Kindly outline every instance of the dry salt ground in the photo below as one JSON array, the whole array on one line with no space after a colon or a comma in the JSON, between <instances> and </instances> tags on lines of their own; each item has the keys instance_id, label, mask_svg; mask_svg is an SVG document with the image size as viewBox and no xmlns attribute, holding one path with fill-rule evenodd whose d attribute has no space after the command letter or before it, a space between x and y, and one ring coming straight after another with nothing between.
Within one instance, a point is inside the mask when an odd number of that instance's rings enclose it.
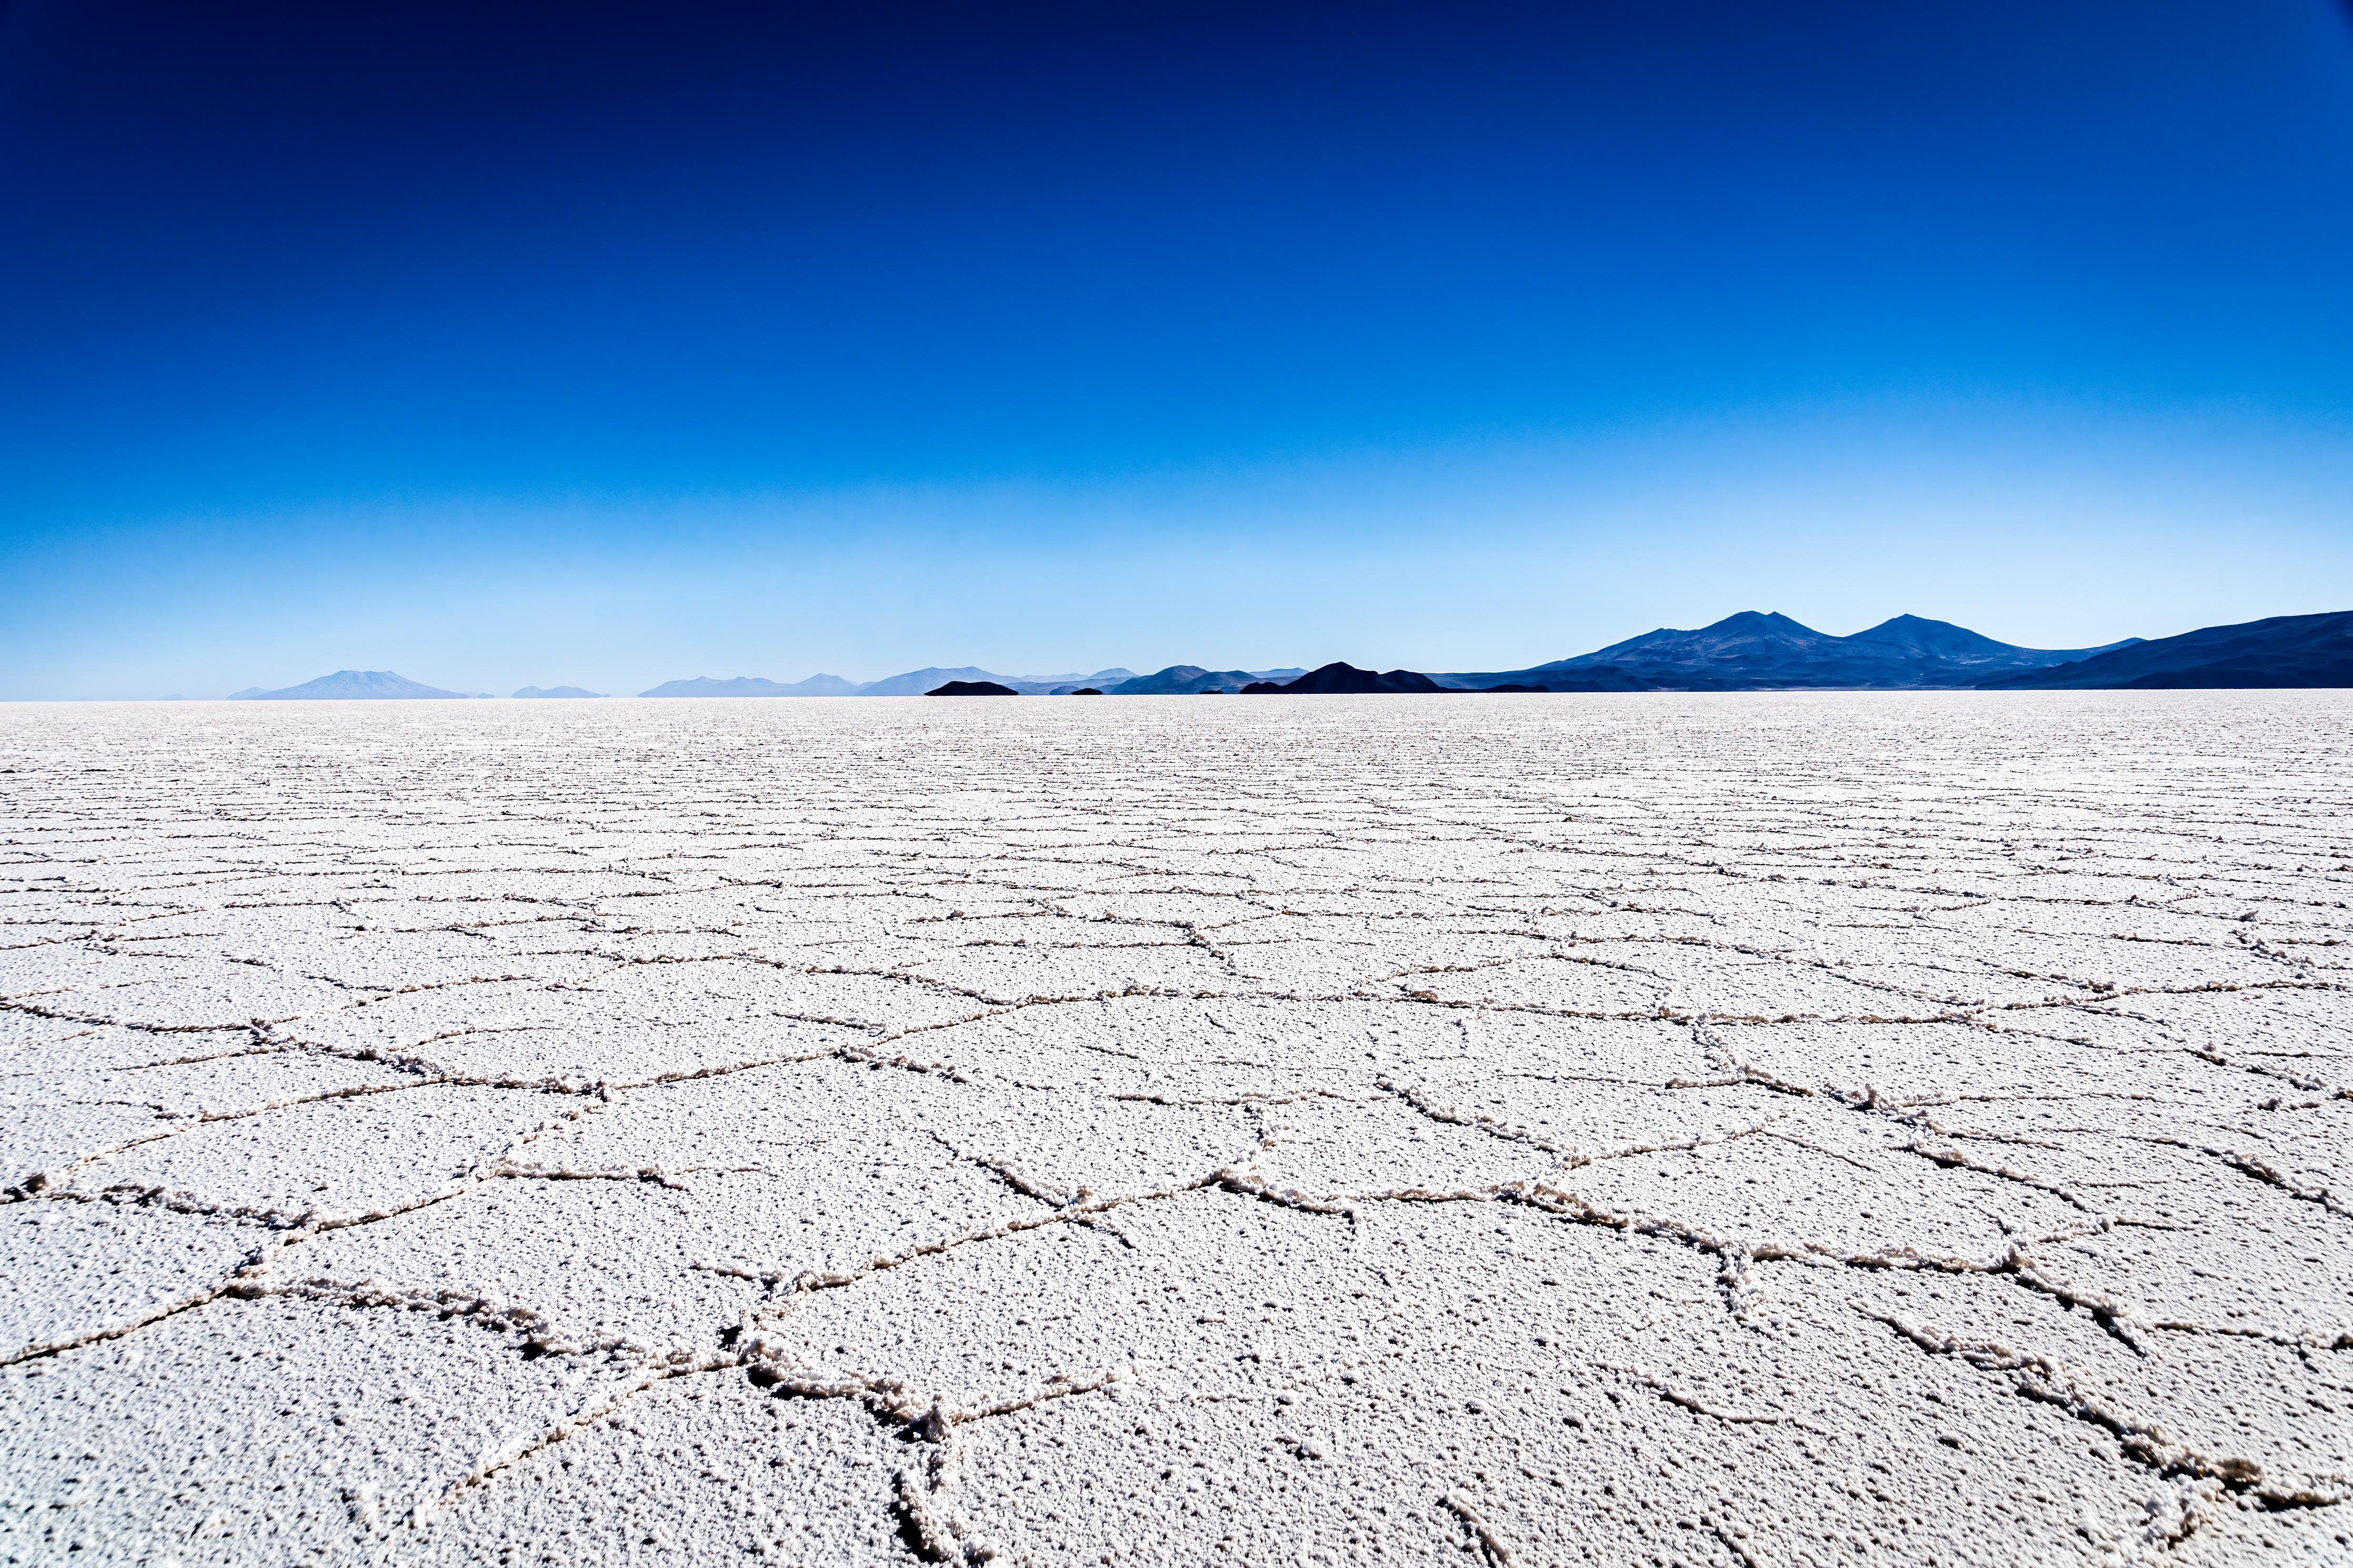
<instances>
[{"instance_id":1,"label":"dry salt ground","mask_svg":"<svg viewBox=\"0 0 2353 1568\"><path fill-rule=\"evenodd\" d=\"M1723 1564L2353 1562L2353 694L2242 693L31 706L1 709L0 1561L50 1563L1360 1563Z\"/></svg>"}]
</instances>

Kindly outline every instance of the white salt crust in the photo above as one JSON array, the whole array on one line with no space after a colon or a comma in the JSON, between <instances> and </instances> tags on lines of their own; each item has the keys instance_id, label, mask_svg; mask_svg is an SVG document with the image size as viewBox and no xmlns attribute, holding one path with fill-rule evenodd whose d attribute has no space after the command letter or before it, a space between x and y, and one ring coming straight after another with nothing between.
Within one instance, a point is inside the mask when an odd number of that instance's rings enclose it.
<instances>
[{"instance_id":1,"label":"white salt crust","mask_svg":"<svg viewBox=\"0 0 2353 1568\"><path fill-rule=\"evenodd\" d=\"M0 1563L2209 1563L2353 1561L2353 696L2338 693L1360 698L0 707Z\"/></svg>"}]
</instances>

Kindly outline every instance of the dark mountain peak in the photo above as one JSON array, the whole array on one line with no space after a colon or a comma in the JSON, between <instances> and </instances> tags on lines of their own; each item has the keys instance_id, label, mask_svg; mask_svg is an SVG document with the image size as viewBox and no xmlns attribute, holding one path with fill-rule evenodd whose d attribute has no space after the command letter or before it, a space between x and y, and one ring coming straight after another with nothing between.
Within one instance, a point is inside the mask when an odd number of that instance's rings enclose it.
<instances>
[{"instance_id":1,"label":"dark mountain peak","mask_svg":"<svg viewBox=\"0 0 2353 1568\"><path fill-rule=\"evenodd\" d=\"M1945 658L1982 659L2020 652L2016 645L2002 643L1951 623L1904 614L1842 639L1849 643L1905 651Z\"/></svg>"},{"instance_id":2,"label":"dark mountain peak","mask_svg":"<svg viewBox=\"0 0 2353 1568\"><path fill-rule=\"evenodd\" d=\"M1740 633L1755 635L1778 635L1819 637L1826 636L1778 612L1739 611L1703 628L1696 635L1711 633Z\"/></svg>"},{"instance_id":3,"label":"dark mountain peak","mask_svg":"<svg viewBox=\"0 0 2353 1568\"><path fill-rule=\"evenodd\" d=\"M1565 676L1586 679L1609 671L1611 689L1946 689L1970 686L1991 676L2080 660L2104 649L2045 650L2013 647L1947 622L1905 614L1847 637L1822 633L1778 612L1742 611L1697 629L1662 628L1577 657L1522 670L1447 675L1444 682L1457 689L1489 689L1501 684L1541 684L1566 690Z\"/></svg>"},{"instance_id":4,"label":"dark mountain peak","mask_svg":"<svg viewBox=\"0 0 2353 1568\"><path fill-rule=\"evenodd\" d=\"M1841 640L1817 631L1777 612L1742 611L1696 629L1661 628L1585 655L1535 668L1538 670L1577 668L1606 664L1641 669L1687 668L1732 660L1788 658L1834 647Z\"/></svg>"},{"instance_id":5,"label":"dark mountain peak","mask_svg":"<svg viewBox=\"0 0 2353 1568\"><path fill-rule=\"evenodd\" d=\"M1349 665L1344 661L1335 661L1282 685L1267 682L1253 682L1242 688L1244 693L1333 694L1400 693L1445 690L1427 675L1402 669L1378 673Z\"/></svg>"},{"instance_id":6,"label":"dark mountain peak","mask_svg":"<svg viewBox=\"0 0 2353 1568\"><path fill-rule=\"evenodd\" d=\"M1240 670L1212 670L1195 666L1176 665L1106 687L1111 695L1170 695L1193 694L1208 690L1238 689L1251 680L1250 673Z\"/></svg>"},{"instance_id":7,"label":"dark mountain peak","mask_svg":"<svg viewBox=\"0 0 2353 1568\"><path fill-rule=\"evenodd\" d=\"M924 694L933 697L949 697L1018 696L1017 692L1003 684L987 680L951 680Z\"/></svg>"}]
</instances>

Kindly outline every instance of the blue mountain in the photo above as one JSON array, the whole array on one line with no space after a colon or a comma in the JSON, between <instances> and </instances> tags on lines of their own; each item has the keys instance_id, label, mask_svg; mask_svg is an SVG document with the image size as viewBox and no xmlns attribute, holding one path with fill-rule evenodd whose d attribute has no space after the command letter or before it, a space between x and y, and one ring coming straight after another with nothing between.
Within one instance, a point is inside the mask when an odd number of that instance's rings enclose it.
<instances>
[{"instance_id":1,"label":"blue mountain","mask_svg":"<svg viewBox=\"0 0 2353 1568\"><path fill-rule=\"evenodd\" d=\"M2353 611L2313 615L2273 617L2253 622L2206 627L2171 637L2139 642L2086 658L1981 682L1989 689L2353 688Z\"/></svg>"},{"instance_id":2,"label":"blue mountain","mask_svg":"<svg viewBox=\"0 0 2353 1568\"><path fill-rule=\"evenodd\" d=\"M1511 684L1572 689L1950 689L1973 687L2001 676L2082 660L2130 643L2085 649L2043 650L2007 645L1953 624L1905 615L1844 637L1820 632L1779 614L1747 611L1697 629L1661 628L1586 654L1514 671L1444 674L1435 677L1442 686L1472 689Z\"/></svg>"},{"instance_id":3,"label":"blue mountain","mask_svg":"<svg viewBox=\"0 0 2353 1568\"><path fill-rule=\"evenodd\" d=\"M470 695L425 686L389 671L360 671L345 669L295 687L273 690L248 689L237 695L239 700L417 700L462 698Z\"/></svg>"}]
</instances>

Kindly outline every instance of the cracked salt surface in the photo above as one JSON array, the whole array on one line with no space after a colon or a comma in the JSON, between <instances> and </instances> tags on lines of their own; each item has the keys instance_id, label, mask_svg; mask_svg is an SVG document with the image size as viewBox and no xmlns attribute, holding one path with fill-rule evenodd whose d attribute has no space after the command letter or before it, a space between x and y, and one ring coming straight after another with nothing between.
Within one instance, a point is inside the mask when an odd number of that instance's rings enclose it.
<instances>
[{"instance_id":1,"label":"cracked salt surface","mask_svg":"<svg viewBox=\"0 0 2353 1568\"><path fill-rule=\"evenodd\" d=\"M493 705L27 706L0 710L0 1563L1198 1562L2189 1563L2353 1561L2353 700L2340 693L1959 694L1017 703L607 703L553 713Z\"/></svg>"}]
</instances>

